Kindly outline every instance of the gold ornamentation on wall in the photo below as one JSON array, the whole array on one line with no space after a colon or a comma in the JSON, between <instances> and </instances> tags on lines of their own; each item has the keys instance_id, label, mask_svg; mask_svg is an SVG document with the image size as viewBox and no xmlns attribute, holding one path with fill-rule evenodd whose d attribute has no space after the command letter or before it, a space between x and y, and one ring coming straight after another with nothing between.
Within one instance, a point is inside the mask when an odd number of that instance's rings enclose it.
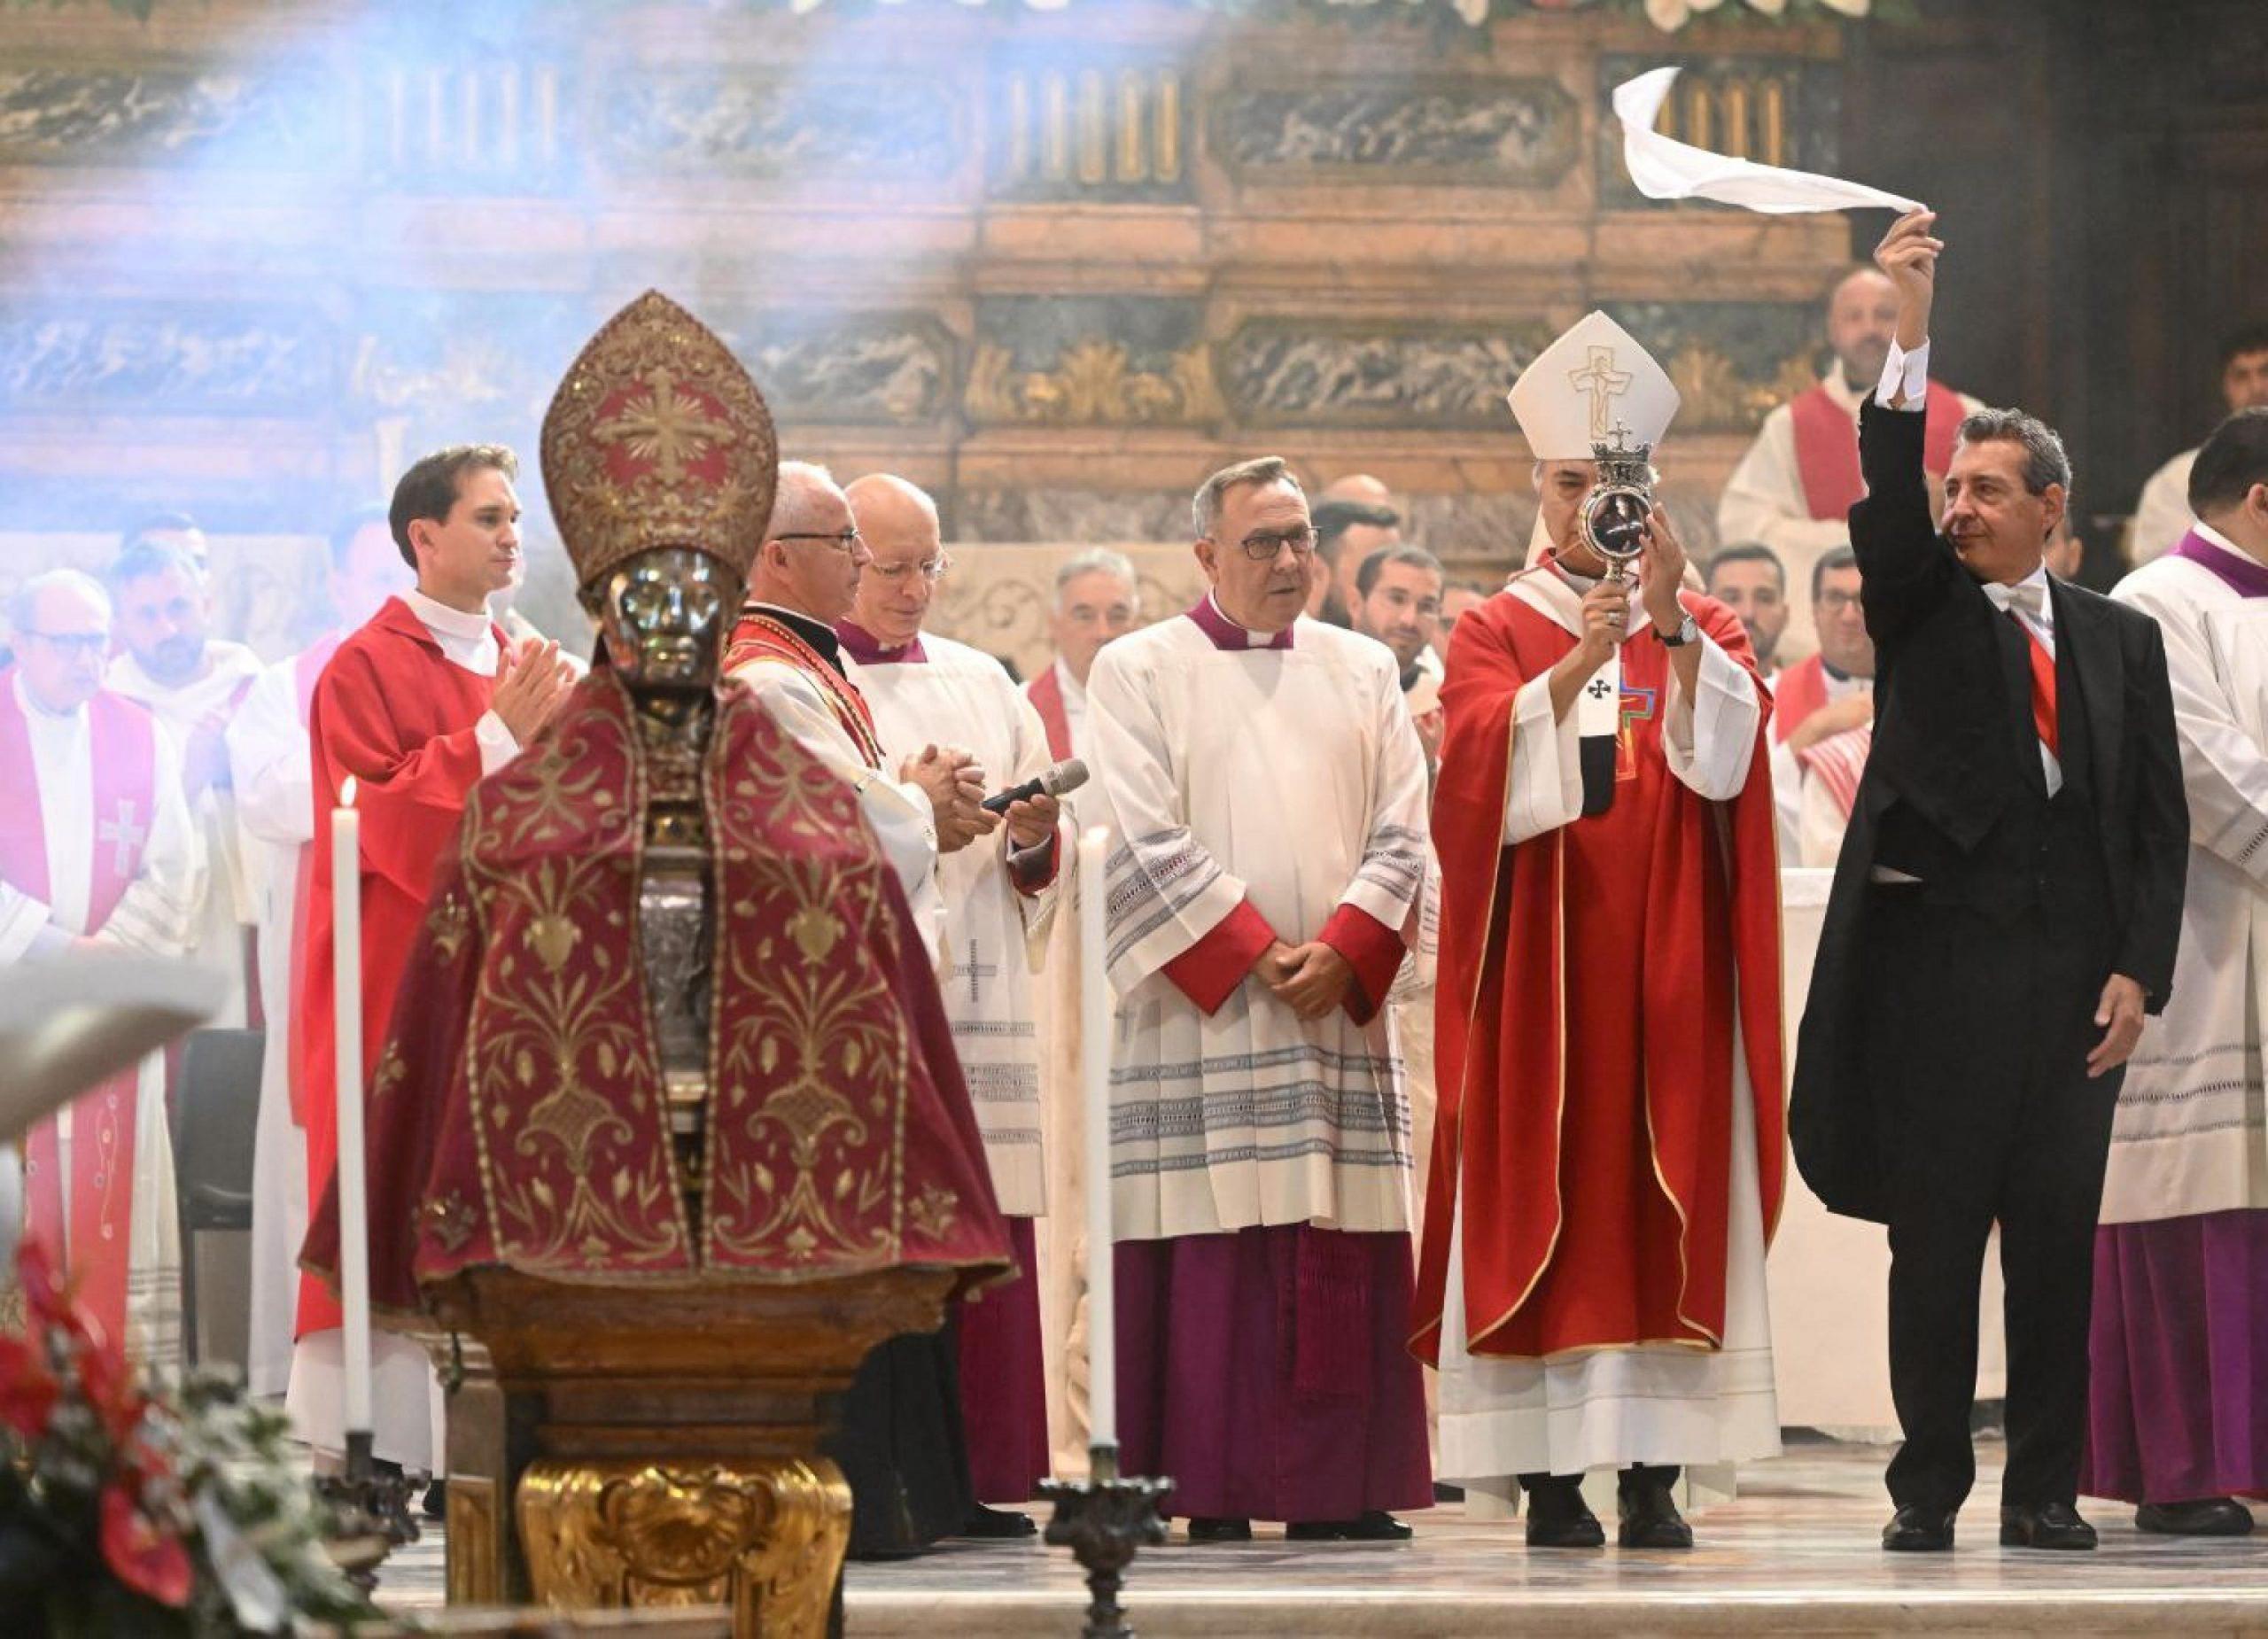
<instances>
[{"instance_id":1,"label":"gold ornamentation on wall","mask_svg":"<svg viewBox=\"0 0 2268 1639\"><path fill-rule=\"evenodd\" d=\"M735 1635L765 1635L768 1639L821 1639L827 1631L833 1586L849 1542L851 1510L850 1491L833 1461L819 1458L742 1459L680 1466L631 1462L538 1461L524 1475L516 1499L517 1516L535 1596L555 1610L668 1608L714 1604L731 1605Z\"/></svg>"},{"instance_id":2,"label":"gold ornamentation on wall","mask_svg":"<svg viewBox=\"0 0 2268 1639\"><path fill-rule=\"evenodd\" d=\"M1174 191L1182 179L1182 84L1178 69L1107 61L1032 64L1003 69L993 104L998 125L994 185L1009 195L1055 199L1144 196Z\"/></svg>"},{"instance_id":3,"label":"gold ornamentation on wall","mask_svg":"<svg viewBox=\"0 0 2268 1639\"><path fill-rule=\"evenodd\" d=\"M1816 385L1818 377L1813 361L1807 354L1796 354L1783 361L1768 380L1758 381L1744 377L1728 355L1705 344L1687 343L1674 352L1666 369L1681 397L1681 423L1691 428L1753 430L1774 408Z\"/></svg>"},{"instance_id":4,"label":"gold ornamentation on wall","mask_svg":"<svg viewBox=\"0 0 2268 1639\"><path fill-rule=\"evenodd\" d=\"M1701 147L1777 167L1795 164L1787 110L1805 65L1798 60L1746 63L1737 71L1712 72L1688 67L1672 97L1666 100L1655 125L1660 133Z\"/></svg>"},{"instance_id":5,"label":"gold ornamentation on wall","mask_svg":"<svg viewBox=\"0 0 2268 1639\"><path fill-rule=\"evenodd\" d=\"M977 344L963 401L971 418L979 422L1075 425L1192 424L1218 421L1226 412L1214 379L1208 347L1202 342L1169 355L1160 370L1136 369L1123 344L1099 337L1077 340L1059 355L1052 369L1018 371L1012 351L993 342Z\"/></svg>"}]
</instances>

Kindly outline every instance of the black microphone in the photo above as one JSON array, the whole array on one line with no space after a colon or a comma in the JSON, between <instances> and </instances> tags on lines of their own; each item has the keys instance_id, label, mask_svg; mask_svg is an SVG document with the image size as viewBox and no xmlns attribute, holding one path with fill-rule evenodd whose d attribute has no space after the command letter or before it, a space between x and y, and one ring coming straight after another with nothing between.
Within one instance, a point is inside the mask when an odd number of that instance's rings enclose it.
<instances>
[{"instance_id":1,"label":"black microphone","mask_svg":"<svg viewBox=\"0 0 2268 1639\"><path fill-rule=\"evenodd\" d=\"M1035 778L985 798L981 805L984 811L996 814L1004 813L1014 803L1042 795L1056 796L1075 789L1087 781L1090 773L1083 760L1074 757L1054 765Z\"/></svg>"}]
</instances>

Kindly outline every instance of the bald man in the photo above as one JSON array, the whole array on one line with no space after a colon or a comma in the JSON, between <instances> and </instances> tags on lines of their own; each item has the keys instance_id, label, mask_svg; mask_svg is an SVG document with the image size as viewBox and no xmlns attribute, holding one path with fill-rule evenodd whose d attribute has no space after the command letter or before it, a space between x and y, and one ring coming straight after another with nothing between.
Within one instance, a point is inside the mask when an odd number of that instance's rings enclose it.
<instances>
[{"instance_id":1,"label":"bald man","mask_svg":"<svg viewBox=\"0 0 2268 1639\"><path fill-rule=\"evenodd\" d=\"M848 671L835 624L849 613L861 572L872 560L843 493L823 466L788 460L780 464L776 497L724 668L753 690L784 730L856 788L866 820L899 877L934 960L940 953L944 907L935 880L937 859L997 827L998 821L980 811L984 771L967 757L924 745L913 756L885 761L870 708Z\"/></svg>"},{"instance_id":2,"label":"bald man","mask_svg":"<svg viewBox=\"0 0 2268 1639\"><path fill-rule=\"evenodd\" d=\"M1879 382L1895 330L1898 297L1888 279L1870 266L1847 272L1832 289L1826 308L1826 332L1836 361L1817 385L1769 412L1751 446L1728 478L1719 502L1719 537L1728 541L1759 541L1778 554L1790 586L1807 585L1818 558L1850 540L1847 513L1864 491L1859 468L1857 427L1860 404ZM1939 485L1949 463L1959 421L1982 404L1931 379L1929 388L1924 464L1933 489ZM1808 604L1797 601L1777 652L1783 664L1814 652L1817 640Z\"/></svg>"},{"instance_id":3,"label":"bald man","mask_svg":"<svg viewBox=\"0 0 2268 1639\"><path fill-rule=\"evenodd\" d=\"M968 1462L976 1498L1011 1504L1028 1501L1051 1470L1034 1222L1046 1208L1036 966L1054 914L1060 851L1058 803L1044 795L1008 805L999 833L941 859L937 875L946 910L942 998L982 1131L992 1183L1014 1239L1018 1276L960 1310L955 1326ZM1046 729L1036 708L991 655L924 630L937 586L950 567L934 501L918 487L895 475L873 474L850 484L845 493L871 560L860 572L850 612L835 624L852 677L870 704L886 760L911 757L933 744L967 752L1004 788L1042 774L1052 762ZM978 1508L965 1523L964 1534L1029 1534L1035 1527L1024 1513Z\"/></svg>"}]
</instances>

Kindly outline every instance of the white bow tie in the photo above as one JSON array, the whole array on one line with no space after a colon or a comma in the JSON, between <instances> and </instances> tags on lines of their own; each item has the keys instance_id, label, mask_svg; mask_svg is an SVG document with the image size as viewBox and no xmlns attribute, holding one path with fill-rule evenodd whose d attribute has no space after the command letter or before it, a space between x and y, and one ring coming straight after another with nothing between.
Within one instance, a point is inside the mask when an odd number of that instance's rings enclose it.
<instances>
[{"instance_id":1,"label":"white bow tie","mask_svg":"<svg viewBox=\"0 0 2268 1639\"><path fill-rule=\"evenodd\" d=\"M2042 623L2047 590L2043 583L2029 582L2011 586L1988 581L1983 588L1989 599L2003 612L2015 610L2036 624Z\"/></svg>"}]
</instances>

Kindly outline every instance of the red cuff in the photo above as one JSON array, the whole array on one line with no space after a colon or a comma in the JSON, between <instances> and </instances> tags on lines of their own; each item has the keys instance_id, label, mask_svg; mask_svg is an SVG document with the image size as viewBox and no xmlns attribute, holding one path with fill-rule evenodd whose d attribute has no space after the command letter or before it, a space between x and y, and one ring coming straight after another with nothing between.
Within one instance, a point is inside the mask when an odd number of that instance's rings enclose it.
<instances>
[{"instance_id":1,"label":"red cuff","mask_svg":"<svg viewBox=\"0 0 2268 1639\"><path fill-rule=\"evenodd\" d=\"M1164 965L1163 974L1208 1016L1233 993L1259 958L1277 939L1273 929L1247 898L1193 945Z\"/></svg>"},{"instance_id":2,"label":"red cuff","mask_svg":"<svg viewBox=\"0 0 2268 1639\"><path fill-rule=\"evenodd\" d=\"M1367 1024L1382 1004L1407 952L1402 935L1355 906L1342 902L1320 931L1319 939L1345 959L1354 969L1354 980L1341 1005L1352 1021L1359 1025Z\"/></svg>"},{"instance_id":3,"label":"red cuff","mask_svg":"<svg viewBox=\"0 0 2268 1639\"><path fill-rule=\"evenodd\" d=\"M1028 897L1035 895L1054 882L1059 873L1061 851L1060 829L1052 834L1043 848L1019 851L1010 843L1006 855L1010 879L1016 890Z\"/></svg>"}]
</instances>

